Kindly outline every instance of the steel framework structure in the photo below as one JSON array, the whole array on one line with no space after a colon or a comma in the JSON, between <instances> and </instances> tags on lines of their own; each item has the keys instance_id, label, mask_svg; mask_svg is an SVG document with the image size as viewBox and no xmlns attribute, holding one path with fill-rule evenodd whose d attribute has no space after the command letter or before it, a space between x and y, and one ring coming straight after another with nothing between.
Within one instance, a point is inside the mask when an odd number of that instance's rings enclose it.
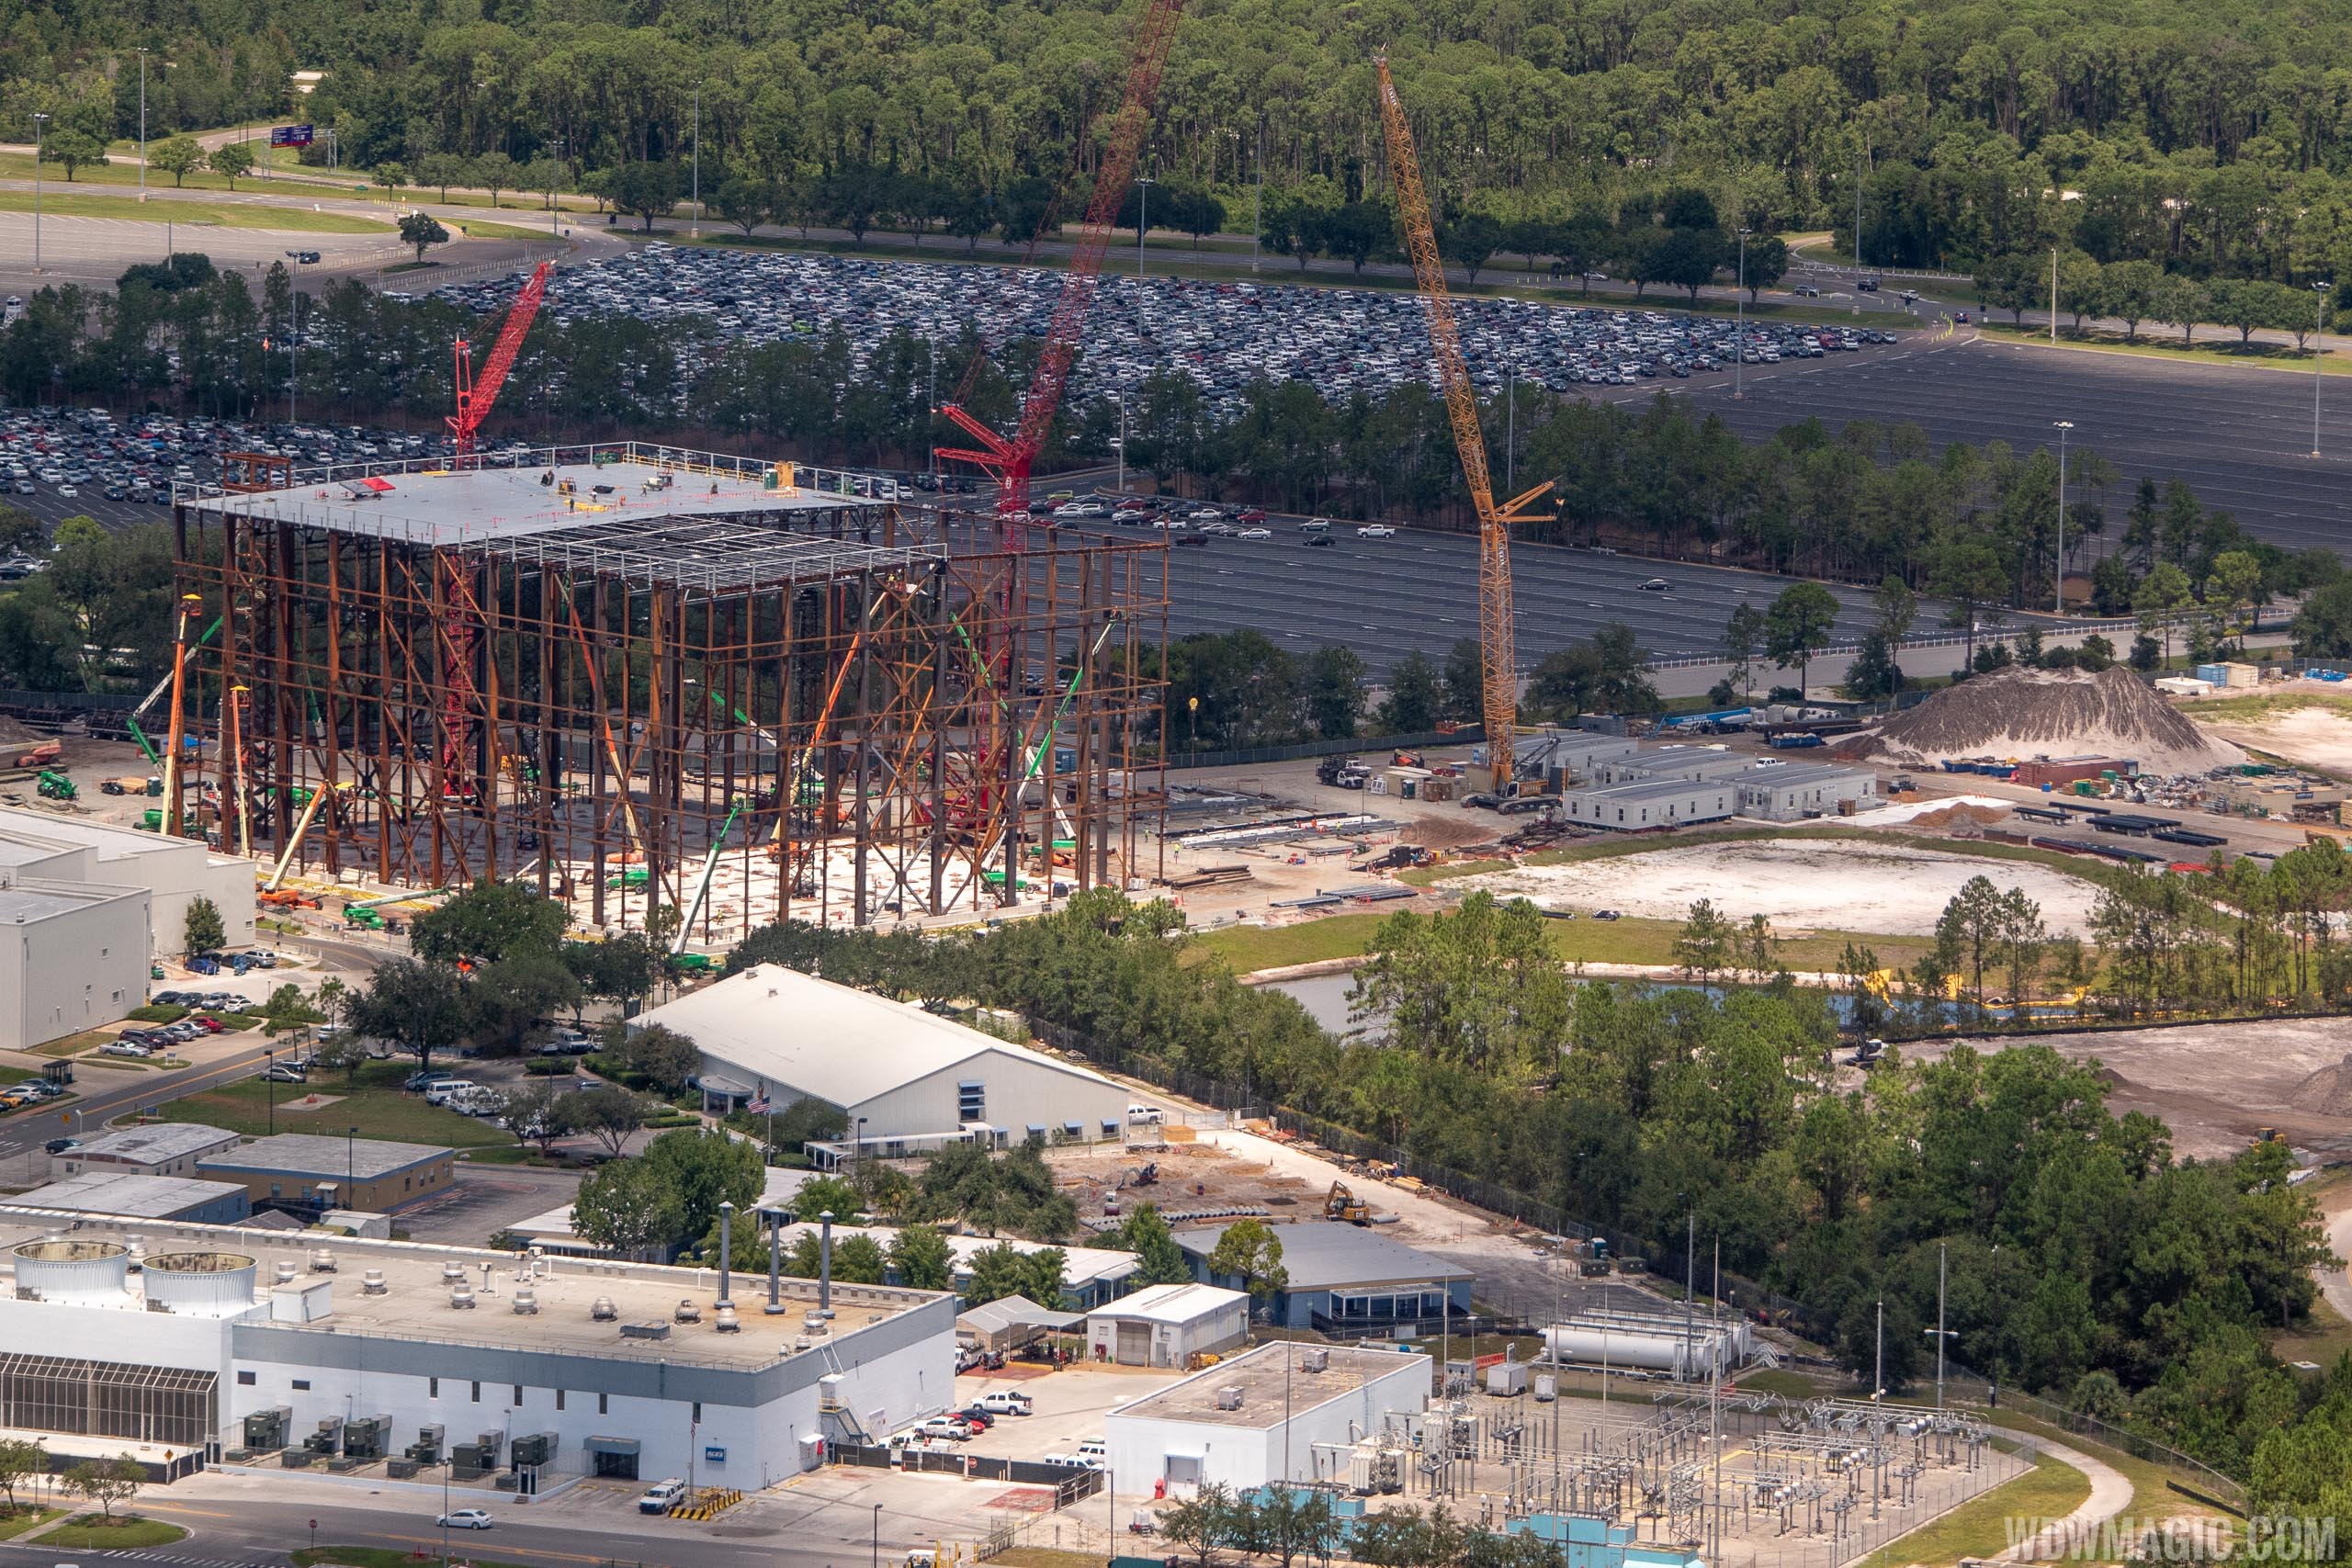
<instances>
[{"instance_id":1,"label":"steel framework structure","mask_svg":"<svg viewBox=\"0 0 2352 1568\"><path fill-rule=\"evenodd\" d=\"M532 454L538 486L567 506L479 525L460 506L398 514L330 501L340 477L300 474L283 490L181 498L175 508L180 586L224 618L224 636L190 653L191 732L209 732L223 694L236 692L237 743L199 761L203 828L233 844L242 773L254 853L293 854L299 869L428 889L479 876L516 878L564 899L592 927L641 927L651 907L695 911L695 940L716 943L773 918L864 924L995 908L1062 882L1080 887L1154 876L1163 792L1158 755L1166 613L1162 546L1090 538L1017 551L993 534L939 538L846 476L622 445ZM480 473L400 475L403 500L497 482L509 499L528 479ZM479 629L463 642L446 634L458 615ZM650 502L622 499L640 480Z\"/></svg>"}]
</instances>

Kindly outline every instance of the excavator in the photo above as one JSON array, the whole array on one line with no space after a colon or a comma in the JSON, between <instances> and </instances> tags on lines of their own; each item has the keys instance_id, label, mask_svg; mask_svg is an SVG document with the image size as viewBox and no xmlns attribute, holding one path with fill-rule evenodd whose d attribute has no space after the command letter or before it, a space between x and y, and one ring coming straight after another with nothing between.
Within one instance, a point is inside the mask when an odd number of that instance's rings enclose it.
<instances>
[{"instance_id":1,"label":"excavator","mask_svg":"<svg viewBox=\"0 0 2352 1568\"><path fill-rule=\"evenodd\" d=\"M1345 1223L1367 1227L1371 1222L1371 1212L1368 1204L1358 1199L1344 1183L1334 1180L1327 1195L1324 1207L1324 1216L1327 1221Z\"/></svg>"}]
</instances>

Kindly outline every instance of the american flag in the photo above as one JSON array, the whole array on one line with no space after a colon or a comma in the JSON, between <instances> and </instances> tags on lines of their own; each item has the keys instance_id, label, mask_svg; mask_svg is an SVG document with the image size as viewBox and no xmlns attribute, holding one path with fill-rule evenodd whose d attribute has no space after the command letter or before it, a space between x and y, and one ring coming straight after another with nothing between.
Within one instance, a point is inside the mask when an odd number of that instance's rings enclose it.
<instances>
[{"instance_id":1,"label":"american flag","mask_svg":"<svg viewBox=\"0 0 2352 1568\"><path fill-rule=\"evenodd\" d=\"M766 1096L761 1096L749 1101L746 1108L752 1114L763 1114L771 1111L771 1101Z\"/></svg>"}]
</instances>

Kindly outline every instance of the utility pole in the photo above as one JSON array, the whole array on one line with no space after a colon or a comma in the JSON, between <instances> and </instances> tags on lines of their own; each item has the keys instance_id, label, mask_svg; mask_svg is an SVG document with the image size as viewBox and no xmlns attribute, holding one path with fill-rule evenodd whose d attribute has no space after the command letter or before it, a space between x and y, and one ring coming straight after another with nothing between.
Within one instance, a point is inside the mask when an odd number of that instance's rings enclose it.
<instances>
[{"instance_id":1,"label":"utility pole","mask_svg":"<svg viewBox=\"0 0 2352 1568\"><path fill-rule=\"evenodd\" d=\"M1263 130L1261 123L1256 133L1254 154L1253 216L1253 242L1251 269L1254 276L1259 269L1261 220L1263 174Z\"/></svg>"},{"instance_id":2,"label":"utility pole","mask_svg":"<svg viewBox=\"0 0 2352 1568\"><path fill-rule=\"evenodd\" d=\"M1687 1377L1694 1365L1695 1345L1694 1332L1695 1273L1695 1210L1690 1210L1686 1216L1686 1269L1685 1273L1686 1341L1683 1375Z\"/></svg>"},{"instance_id":3,"label":"utility pole","mask_svg":"<svg viewBox=\"0 0 2352 1568\"><path fill-rule=\"evenodd\" d=\"M1150 176L1139 175L1135 179L1138 193L1138 232L1137 241L1138 259L1136 276L1139 285L1145 275L1145 237L1148 231L1148 189L1155 182Z\"/></svg>"},{"instance_id":4,"label":"utility pole","mask_svg":"<svg viewBox=\"0 0 2352 1568\"><path fill-rule=\"evenodd\" d=\"M1883 1303L1882 1298L1876 1304L1876 1358L1871 1401L1874 1404L1883 1401L1885 1392L1883 1374Z\"/></svg>"},{"instance_id":5,"label":"utility pole","mask_svg":"<svg viewBox=\"0 0 2352 1568\"><path fill-rule=\"evenodd\" d=\"M1855 210L1856 214L1854 243L1854 264L1858 281L1863 268L1863 233L1862 225L1864 169L1867 147L1858 148Z\"/></svg>"},{"instance_id":6,"label":"utility pole","mask_svg":"<svg viewBox=\"0 0 2352 1568\"><path fill-rule=\"evenodd\" d=\"M1735 400L1744 400L1744 369L1745 349L1744 321L1745 287L1744 274L1745 244L1752 231L1745 226L1737 231L1738 247L1737 286L1736 290L1735 378Z\"/></svg>"},{"instance_id":7,"label":"utility pole","mask_svg":"<svg viewBox=\"0 0 2352 1568\"><path fill-rule=\"evenodd\" d=\"M147 172L146 97L148 49L141 46L138 50L141 69L139 154L140 165L140 201L143 203L147 198L146 181Z\"/></svg>"},{"instance_id":8,"label":"utility pole","mask_svg":"<svg viewBox=\"0 0 2352 1568\"><path fill-rule=\"evenodd\" d=\"M564 153L567 143L566 138L559 136L553 141L554 155L550 162L549 192L550 239L560 240L559 191Z\"/></svg>"},{"instance_id":9,"label":"utility pole","mask_svg":"<svg viewBox=\"0 0 2352 1568\"><path fill-rule=\"evenodd\" d=\"M41 256L41 166L43 152L45 122L50 117L46 112L35 111L31 117L36 129L35 212L33 270L37 276L42 272Z\"/></svg>"},{"instance_id":10,"label":"utility pole","mask_svg":"<svg viewBox=\"0 0 2352 1568\"><path fill-rule=\"evenodd\" d=\"M2053 347L2057 344L2058 302L2058 250L2054 245L2052 249L2052 260L2050 302L2050 340Z\"/></svg>"},{"instance_id":11,"label":"utility pole","mask_svg":"<svg viewBox=\"0 0 2352 1568\"><path fill-rule=\"evenodd\" d=\"M1939 1303L1937 1327L1924 1331L1937 1340L1937 1407L1939 1411L1944 1406L1946 1349L1947 1340L1954 1335L1946 1328L1946 1245L1939 1243Z\"/></svg>"},{"instance_id":12,"label":"utility pole","mask_svg":"<svg viewBox=\"0 0 2352 1568\"><path fill-rule=\"evenodd\" d=\"M695 85L693 106L692 203L695 215L691 231L693 237L699 238L699 221L702 212L699 197L699 95L702 83L699 79Z\"/></svg>"},{"instance_id":13,"label":"utility pole","mask_svg":"<svg viewBox=\"0 0 2352 1568\"><path fill-rule=\"evenodd\" d=\"M2061 435L2061 447L2058 479L2056 534L2056 550L2054 569L2055 587L2055 613L2063 618L2064 612L2064 539L2067 446L2068 434L2074 426L2071 421L2053 422Z\"/></svg>"},{"instance_id":14,"label":"utility pole","mask_svg":"<svg viewBox=\"0 0 2352 1568\"><path fill-rule=\"evenodd\" d=\"M1515 491L1515 395L1516 373L1515 365L1507 359L1507 400L1506 490Z\"/></svg>"},{"instance_id":15,"label":"utility pole","mask_svg":"<svg viewBox=\"0 0 2352 1568\"><path fill-rule=\"evenodd\" d=\"M2312 457L2317 459L2321 455L2320 422L2321 418L2321 391L2323 384L2324 345L2326 303L2332 282L2319 280L2312 285L2317 299L2318 308L2314 339L2313 436Z\"/></svg>"},{"instance_id":16,"label":"utility pole","mask_svg":"<svg viewBox=\"0 0 2352 1568\"><path fill-rule=\"evenodd\" d=\"M1120 425L1116 490L1121 496L1125 495L1125 443L1127 424L1125 390L1124 387L1119 389L1117 396Z\"/></svg>"}]
</instances>

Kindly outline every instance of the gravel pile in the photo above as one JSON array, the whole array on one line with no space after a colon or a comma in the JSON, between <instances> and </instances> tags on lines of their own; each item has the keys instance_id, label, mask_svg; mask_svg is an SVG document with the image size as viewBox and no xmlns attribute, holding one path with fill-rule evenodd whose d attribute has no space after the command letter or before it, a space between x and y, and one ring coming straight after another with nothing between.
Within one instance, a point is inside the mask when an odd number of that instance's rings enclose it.
<instances>
[{"instance_id":1,"label":"gravel pile","mask_svg":"<svg viewBox=\"0 0 2352 1568\"><path fill-rule=\"evenodd\" d=\"M2202 730L2129 671L2119 667L2094 673L2011 666L1941 691L1842 750L1851 754L1924 763L1980 757L2018 760L2102 756L2136 761L2143 773L2193 773L2245 761L2244 750Z\"/></svg>"}]
</instances>

